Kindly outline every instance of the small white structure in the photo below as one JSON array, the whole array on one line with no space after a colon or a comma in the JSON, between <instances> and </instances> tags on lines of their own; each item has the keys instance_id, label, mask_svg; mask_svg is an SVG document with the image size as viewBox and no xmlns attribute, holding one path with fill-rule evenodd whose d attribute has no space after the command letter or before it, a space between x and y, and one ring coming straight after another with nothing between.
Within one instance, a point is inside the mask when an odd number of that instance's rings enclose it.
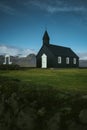
<instances>
[{"instance_id":1,"label":"small white structure","mask_svg":"<svg viewBox=\"0 0 87 130\"><path fill-rule=\"evenodd\" d=\"M6 54L5 56L5 60L3 64L9 64L9 65L13 63L10 61L10 55Z\"/></svg>"},{"instance_id":2,"label":"small white structure","mask_svg":"<svg viewBox=\"0 0 87 130\"><path fill-rule=\"evenodd\" d=\"M42 57L42 68L47 68L47 58L46 54L43 54Z\"/></svg>"}]
</instances>

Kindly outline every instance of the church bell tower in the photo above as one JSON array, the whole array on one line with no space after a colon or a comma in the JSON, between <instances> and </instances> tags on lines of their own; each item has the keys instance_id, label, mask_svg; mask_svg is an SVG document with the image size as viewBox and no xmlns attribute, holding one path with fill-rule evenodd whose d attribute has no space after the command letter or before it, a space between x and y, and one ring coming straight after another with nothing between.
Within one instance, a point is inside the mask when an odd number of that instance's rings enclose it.
<instances>
[{"instance_id":1,"label":"church bell tower","mask_svg":"<svg viewBox=\"0 0 87 130\"><path fill-rule=\"evenodd\" d=\"M49 43L50 39L47 31L46 30L43 36L43 45L49 45Z\"/></svg>"}]
</instances>

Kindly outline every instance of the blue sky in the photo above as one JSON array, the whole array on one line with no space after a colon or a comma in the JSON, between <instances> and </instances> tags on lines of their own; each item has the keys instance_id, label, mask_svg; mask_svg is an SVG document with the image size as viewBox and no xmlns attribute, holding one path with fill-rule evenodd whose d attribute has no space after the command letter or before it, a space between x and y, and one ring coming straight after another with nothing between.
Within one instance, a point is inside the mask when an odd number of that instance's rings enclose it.
<instances>
[{"instance_id":1,"label":"blue sky","mask_svg":"<svg viewBox=\"0 0 87 130\"><path fill-rule=\"evenodd\" d=\"M42 45L42 38L45 30L46 28L48 32L50 37L50 43L62 46L70 47L71 48L77 53L81 55L87 55L87 0L38 0L0 0L0 47L2 51L6 50L6 48L5 47L19 49L27 50L31 49L33 53L34 51L37 53ZM4 47L5 49L2 49L3 45Z\"/></svg>"}]
</instances>

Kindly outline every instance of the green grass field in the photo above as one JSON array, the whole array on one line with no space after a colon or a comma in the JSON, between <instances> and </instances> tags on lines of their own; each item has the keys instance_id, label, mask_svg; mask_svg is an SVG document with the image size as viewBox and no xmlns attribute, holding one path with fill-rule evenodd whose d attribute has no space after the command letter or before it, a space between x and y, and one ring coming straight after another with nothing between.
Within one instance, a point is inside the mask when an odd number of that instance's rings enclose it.
<instances>
[{"instance_id":1,"label":"green grass field","mask_svg":"<svg viewBox=\"0 0 87 130\"><path fill-rule=\"evenodd\" d=\"M83 130L87 130L87 69L28 69L24 70L0 70L0 130Z\"/></svg>"},{"instance_id":2,"label":"green grass field","mask_svg":"<svg viewBox=\"0 0 87 130\"><path fill-rule=\"evenodd\" d=\"M86 94L87 90L87 69L29 69L27 70L17 70L0 71L0 76L4 76L18 79L22 81L27 83L28 84L32 85L36 87L53 87L60 90L68 91L72 91L85 92Z\"/></svg>"}]
</instances>

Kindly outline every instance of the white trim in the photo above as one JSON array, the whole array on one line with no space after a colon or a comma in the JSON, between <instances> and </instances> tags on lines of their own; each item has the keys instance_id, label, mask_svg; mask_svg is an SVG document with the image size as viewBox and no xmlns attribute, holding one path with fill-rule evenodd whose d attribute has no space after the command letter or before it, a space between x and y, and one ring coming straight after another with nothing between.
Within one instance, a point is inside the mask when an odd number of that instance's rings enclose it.
<instances>
[{"instance_id":1,"label":"white trim","mask_svg":"<svg viewBox=\"0 0 87 130\"><path fill-rule=\"evenodd\" d=\"M41 58L41 68L47 68L47 55L45 54L43 54Z\"/></svg>"}]
</instances>

